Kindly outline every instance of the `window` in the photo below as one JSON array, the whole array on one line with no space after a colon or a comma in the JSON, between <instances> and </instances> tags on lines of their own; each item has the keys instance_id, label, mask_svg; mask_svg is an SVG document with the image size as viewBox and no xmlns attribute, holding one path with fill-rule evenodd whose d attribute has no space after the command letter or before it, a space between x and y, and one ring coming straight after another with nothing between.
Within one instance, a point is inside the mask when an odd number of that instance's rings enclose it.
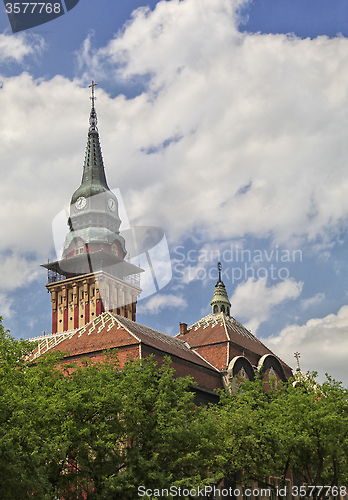
<instances>
[{"instance_id":1,"label":"window","mask_svg":"<svg viewBox=\"0 0 348 500\"><path fill-rule=\"evenodd\" d=\"M84 253L85 247L84 246L80 246L80 247L75 248L75 255L83 254Z\"/></svg>"}]
</instances>

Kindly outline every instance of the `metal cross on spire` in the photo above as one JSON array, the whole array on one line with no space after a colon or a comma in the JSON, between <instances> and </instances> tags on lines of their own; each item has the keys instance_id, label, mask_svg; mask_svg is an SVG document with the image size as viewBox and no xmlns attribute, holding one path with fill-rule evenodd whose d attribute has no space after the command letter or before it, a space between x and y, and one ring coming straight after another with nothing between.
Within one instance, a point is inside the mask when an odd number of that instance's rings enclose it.
<instances>
[{"instance_id":1,"label":"metal cross on spire","mask_svg":"<svg viewBox=\"0 0 348 500\"><path fill-rule=\"evenodd\" d=\"M94 107L94 102L96 98L94 95L94 87L98 84L96 83L92 80L92 84L88 87L92 89L92 96L90 98L92 102L92 107Z\"/></svg>"},{"instance_id":2,"label":"metal cross on spire","mask_svg":"<svg viewBox=\"0 0 348 500\"><path fill-rule=\"evenodd\" d=\"M92 84L88 87L92 89L92 95L90 98L92 102L92 106L90 116L89 123L90 121L90 126L89 131L98 131L97 126L97 116L94 105L96 98L94 94L94 88L97 84L92 79Z\"/></svg>"},{"instance_id":3,"label":"metal cross on spire","mask_svg":"<svg viewBox=\"0 0 348 500\"><path fill-rule=\"evenodd\" d=\"M300 354L299 352L295 352L294 355L295 359L296 357L297 362L297 366L296 371L301 371L300 368L299 360L300 358Z\"/></svg>"}]
</instances>

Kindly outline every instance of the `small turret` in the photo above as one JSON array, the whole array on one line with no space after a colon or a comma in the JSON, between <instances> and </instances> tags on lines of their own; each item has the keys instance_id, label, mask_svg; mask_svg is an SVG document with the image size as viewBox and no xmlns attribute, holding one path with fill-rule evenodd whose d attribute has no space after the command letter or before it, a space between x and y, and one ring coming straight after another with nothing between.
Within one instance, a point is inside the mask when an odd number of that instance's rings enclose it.
<instances>
[{"instance_id":1,"label":"small turret","mask_svg":"<svg viewBox=\"0 0 348 500\"><path fill-rule=\"evenodd\" d=\"M230 312L231 304L228 298L227 292L224 284L221 279L221 274L222 266L220 262L218 264L218 270L219 276L218 281L215 286L213 298L211 302L212 310L212 314L218 314L222 312L227 316L230 317Z\"/></svg>"}]
</instances>

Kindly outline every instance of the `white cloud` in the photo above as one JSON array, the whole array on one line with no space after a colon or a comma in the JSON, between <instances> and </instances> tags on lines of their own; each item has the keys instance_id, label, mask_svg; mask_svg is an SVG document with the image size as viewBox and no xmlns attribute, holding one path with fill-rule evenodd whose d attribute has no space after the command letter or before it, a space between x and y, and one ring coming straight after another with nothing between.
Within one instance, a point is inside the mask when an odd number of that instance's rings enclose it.
<instances>
[{"instance_id":1,"label":"white cloud","mask_svg":"<svg viewBox=\"0 0 348 500\"><path fill-rule=\"evenodd\" d=\"M187 307L187 303L185 299L180 296L169 294L166 295L156 294L149 299L146 303L138 306L137 311L138 313L147 314L157 314L163 310L169 308L183 308Z\"/></svg>"},{"instance_id":2,"label":"white cloud","mask_svg":"<svg viewBox=\"0 0 348 500\"><path fill-rule=\"evenodd\" d=\"M21 287L27 286L40 276L39 262L31 258L27 258L17 253L4 253L0 252L0 316L7 318L12 318L14 311L14 305L18 306L18 303L15 304L11 292Z\"/></svg>"},{"instance_id":3,"label":"white cloud","mask_svg":"<svg viewBox=\"0 0 348 500\"><path fill-rule=\"evenodd\" d=\"M108 181L111 188L121 188L129 217L139 224L162 226L171 242L192 235L204 241L230 240L252 234L262 238L272 236L284 245L297 244L320 235L330 239L348 216L347 144L348 106L348 40L320 38L303 40L283 35L242 34L238 32L236 10L243 2L224 0L172 0L158 3L153 12L142 9L135 12L132 21L105 47L93 51L91 38L86 42L80 60L92 56L90 70L95 69L103 77L126 81L144 79L145 91L131 100L122 96L112 99L102 90L102 80L97 87L99 127ZM2 140L1 174L0 251L33 252L37 260L46 261L53 246L51 220L67 203L80 182L88 124L89 92L81 80L70 81L60 76L47 80L35 80L27 73L2 79L0 129ZM16 37L4 52L19 62L34 51L37 43ZM265 320L259 315L255 325Z\"/></svg>"},{"instance_id":4,"label":"white cloud","mask_svg":"<svg viewBox=\"0 0 348 500\"><path fill-rule=\"evenodd\" d=\"M23 63L26 56L39 55L45 47L44 40L40 35L29 34L9 35L3 32L0 36L0 63L8 63L10 62Z\"/></svg>"},{"instance_id":5,"label":"white cloud","mask_svg":"<svg viewBox=\"0 0 348 500\"><path fill-rule=\"evenodd\" d=\"M173 0L157 4L153 12L142 8L136 11L131 22L105 47L95 51L85 44L83 57L103 74L127 81L144 77L146 92L132 100L118 99L118 126L126 149L132 142L133 157L128 164L138 175L132 181L131 213L140 219L150 213L156 223L170 227L173 234L182 235L198 226L202 237L231 237L251 233L262 237L272 235L280 242L314 240L318 235L331 237L348 212L348 181L346 173L347 153L345 131L348 125L347 114L342 112L348 105L346 90L348 82L348 41L342 37L334 39L322 38L301 40L293 36L279 35L241 34L237 30L236 7L242 3L225 0ZM155 153L147 155L137 153L150 148ZM121 145L119 152L123 157L124 151Z\"/></svg>"},{"instance_id":6,"label":"white cloud","mask_svg":"<svg viewBox=\"0 0 348 500\"><path fill-rule=\"evenodd\" d=\"M11 307L13 303L13 299L9 297L8 296L7 294L3 293L0 292L0 316L4 317L5 318L9 318L12 316L12 312Z\"/></svg>"},{"instance_id":7,"label":"white cloud","mask_svg":"<svg viewBox=\"0 0 348 500\"><path fill-rule=\"evenodd\" d=\"M238 285L233 295L230 300L232 304L231 314L238 319L242 319L247 321L245 326L255 334L258 328L261 323L268 320L274 307L282 303L287 300L294 300L302 293L303 282L297 282L292 279L287 279L272 286L267 287L267 283L265 279L256 280L250 277L248 280Z\"/></svg>"},{"instance_id":8,"label":"white cloud","mask_svg":"<svg viewBox=\"0 0 348 500\"><path fill-rule=\"evenodd\" d=\"M317 293L316 295L312 297L301 301L301 306L303 310L307 310L310 307L317 304L321 303L325 298L325 293Z\"/></svg>"},{"instance_id":9,"label":"white cloud","mask_svg":"<svg viewBox=\"0 0 348 500\"><path fill-rule=\"evenodd\" d=\"M11 249L15 253L35 252L42 258L46 259L53 244L51 225L52 219L67 203L80 182L88 121L88 88L84 93L76 82L71 82L58 76L49 81L35 81L26 72L16 77L4 78L0 95L2 99L2 112L0 116L0 127L2 139L0 172L2 181L0 187L1 206L0 217L0 251ZM66 117L70 105L69 118Z\"/></svg>"},{"instance_id":10,"label":"white cloud","mask_svg":"<svg viewBox=\"0 0 348 500\"><path fill-rule=\"evenodd\" d=\"M33 260L31 261L20 255L16 254L5 255L0 253L0 290L4 290L8 291L13 290L21 286L26 285L38 277L39 271L39 263Z\"/></svg>"},{"instance_id":11,"label":"white cloud","mask_svg":"<svg viewBox=\"0 0 348 500\"><path fill-rule=\"evenodd\" d=\"M285 328L276 336L265 339L266 345L280 356L284 361L293 366L295 365L293 355L294 351L299 351L301 355L300 363L302 371L317 371L321 376L322 381L325 371L338 380L341 380L348 388L348 374L347 370L348 348L348 305L344 305L336 314L330 314L323 318L313 318L303 325L290 325Z\"/></svg>"}]
</instances>

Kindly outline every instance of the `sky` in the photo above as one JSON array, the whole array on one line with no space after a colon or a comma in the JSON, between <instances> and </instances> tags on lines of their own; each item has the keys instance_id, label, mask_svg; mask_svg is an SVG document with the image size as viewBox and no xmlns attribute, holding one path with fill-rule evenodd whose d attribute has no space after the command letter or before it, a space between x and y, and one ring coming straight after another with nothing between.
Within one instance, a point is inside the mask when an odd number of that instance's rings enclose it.
<instances>
[{"instance_id":1,"label":"sky","mask_svg":"<svg viewBox=\"0 0 348 500\"><path fill-rule=\"evenodd\" d=\"M47 274L40 265L56 258L51 221L68 205L72 194L80 184L88 128L90 80L96 81L98 124L108 184L120 194L123 210L131 226L159 227L165 237L171 261L171 276L157 276L158 291L138 301L137 321L174 336L179 331L179 321L190 325L211 312L210 303L217 278L216 265L221 260L224 280L232 305L231 314L294 369L294 351L301 352L301 370L317 371L322 382L325 371L348 387L348 236L348 3L342 0L178 0L143 2L139 0L80 0L76 7L51 22L13 34L4 8L0 17L0 178L0 313L14 337L31 338L51 330L51 299L45 288Z\"/></svg>"}]
</instances>

